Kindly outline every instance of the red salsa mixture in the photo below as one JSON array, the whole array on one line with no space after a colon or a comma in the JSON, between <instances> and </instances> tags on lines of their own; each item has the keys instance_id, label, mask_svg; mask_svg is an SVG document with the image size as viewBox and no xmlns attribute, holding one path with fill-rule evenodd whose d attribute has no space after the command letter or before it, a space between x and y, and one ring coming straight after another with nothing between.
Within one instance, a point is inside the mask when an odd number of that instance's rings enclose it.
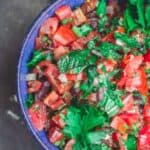
<instances>
[{"instance_id":1,"label":"red salsa mixture","mask_svg":"<svg viewBox=\"0 0 150 150\"><path fill-rule=\"evenodd\" d=\"M62 6L56 10L54 15L46 20L40 28L39 33L35 41L35 48L32 55L27 64L29 72L26 76L28 94L26 103L29 110L29 117L35 128L40 131L44 130L50 142L57 146L62 150L150 150L150 1L142 0L128 0L124 3L113 0L87 0L83 5L73 10L67 5Z\"/></svg>"}]
</instances>

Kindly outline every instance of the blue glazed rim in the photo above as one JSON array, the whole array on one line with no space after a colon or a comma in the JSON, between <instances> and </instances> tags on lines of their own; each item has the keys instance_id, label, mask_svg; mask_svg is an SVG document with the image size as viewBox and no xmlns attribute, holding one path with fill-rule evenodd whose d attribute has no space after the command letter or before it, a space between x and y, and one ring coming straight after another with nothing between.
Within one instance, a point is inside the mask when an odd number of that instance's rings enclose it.
<instances>
[{"instance_id":1,"label":"blue glazed rim","mask_svg":"<svg viewBox=\"0 0 150 150\"><path fill-rule=\"evenodd\" d=\"M73 8L80 6L84 1L85 0L56 0L58 1L53 0L52 1L40 14L35 20L31 26L23 42L23 45L21 49L21 52L18 64L17 73L17 93L19 102L22 112L23 117L28 128L30 132L36 139L39 142L43 149L48 150L57 150L58 148L49 142L44 131L40 132L35 129L32 125L29 118L27 109L25 105L25 101L27 96L27 89L25 80L25 76L28 71L27 70L26 64L29 59L34 47L34 40L38 33L39 28L42 24L45 19L53 15L55 10L62 5L69 5Z\"/></svg>"}]
</instances>

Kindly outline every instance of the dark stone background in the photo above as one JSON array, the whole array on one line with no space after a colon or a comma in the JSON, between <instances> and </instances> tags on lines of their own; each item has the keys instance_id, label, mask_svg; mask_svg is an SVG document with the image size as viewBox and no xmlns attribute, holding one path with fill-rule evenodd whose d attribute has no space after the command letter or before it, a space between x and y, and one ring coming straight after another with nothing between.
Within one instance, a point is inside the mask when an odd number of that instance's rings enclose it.
<instances>
[{"instance_id":1,"label":"dark stone background","mask_svg":"<svg viewBox=\"0 0 150 150\"><path fill-rule=\"evenodd\" d=\"M31 135L27 129L21 117L21 112L18 104L13 99L13 95L16 94L16 76L18 59L20 54L21 49L20 48L26 32L33 21L39 13L51 0L0 0L0 150L41 150L41 147ZM10 110L21 118L19 120L15 119L8 114L8 110Z\"/></svg>"}]
</instances>

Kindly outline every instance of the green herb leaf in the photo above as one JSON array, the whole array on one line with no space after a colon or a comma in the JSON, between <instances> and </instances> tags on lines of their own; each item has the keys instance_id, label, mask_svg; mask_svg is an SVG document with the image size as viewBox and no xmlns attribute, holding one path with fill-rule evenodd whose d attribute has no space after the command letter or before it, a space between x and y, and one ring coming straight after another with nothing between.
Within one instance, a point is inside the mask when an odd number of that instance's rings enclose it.
<instances>
[{"instance_id":1,"label":"green herb leaf","mask_svg":"<svg viewBox=\"0 0 150 150\"><path fill-rule=\"evenodd\" d=\"M97 48L97 49L103 57L107 58L108 59L117 59L117 60L121 58L121 55L117 52L122 49L120 48L122 47L112 44L113 43L104 42L98 47Z\"/></svg>"},{"instance_id":2,"label":"green herb leaf","mask_svg":"<svg viewBox=\"0 0 150 150\"><path fill-rule=\"evenodd\" d=\"M147 5L145 12L145 18L147 23L147 27L150 28L150 5Z\"/></svg>"},{"instance_id":3,"label":"green herb leaf","mask_svg":"<svg viewBox=\"0 0 150 150\"><path fill-rule=\"evenodd\" d=\"M137 143L136 140L137 142L137 140L135 136L131 135L129 135L127 141L126 140L125 144L128 150L136 150L137 149L137 145L136 147Z\"/></svg>"},{"instance_id":4,"label":"green herb leaf","mask_svg":"<svg viewBox=\"0 0 150 150\"><path fill-rule=\"evenodd\" d=\"M124 16L124 23L125 29L129 32L130 32L137 28L137 25L134 19L131 15L131 13L128 7L125 11Z\"/></svg>"},{"instance_id":5,"label":"green herb leaf","mask_svg":"<svg viewBox=\"0 0 150 150\"><path fill-rule=\"evenodd\" d=\"M33 94L28 94L28 96L26 102L26 106L29 108L33 105L34 101L34 99Z\"/></svg>"},{"instance_id":6,"label":"green herb leaf","mask_svg":"<svg viewBox=\"0 0 150 150\"><path fill-rule=\"evenodd\" d=\"M100 0L96 8L96 15L99 16L104 16L106 13L106 0Z\"/></svg>"},{"instance_id":7,"label":"green herb leaf","mask_svg":"<svg viewBox=\"0 0 150 150\"><path fill-rule=\"evenodd\" d=\"M30 62L27 63L27 66L30 68L32 68L36 66L40 61L45 60L47 56L41 52L37 50L35 50L33 54L33 57Z\"/></svg>"},{"instance_id":8,"label":"green herb leaf","mask_svg":"<svg viewBox=\"0 0 150 150\"><path fill-rule=\"evenodd\" d=\"M140 46L137 40L135 39L137 38L132 37L134 38L127 36L129 35L118 33L116 32L114 35L115 39L119 39L120 40L124 43L127 44L125 45L131 48L138 48Z\"/></svg>"},{"instance_id":9,"label":"green herb leaf","mask_svg":"<svg viewBox=\"0 0 150 150\"><path fill-rule=\"evenodd\" d=\"M74 69L80 67L84 67L85 65L86 59L90 51L87 49L85 50L80 50L82 51L76 50L75 50L66 55L62 57L61 58L58 62L58 67L61 73L65 73L71 71L69 70Z\"/></svg>"}]
</instances>

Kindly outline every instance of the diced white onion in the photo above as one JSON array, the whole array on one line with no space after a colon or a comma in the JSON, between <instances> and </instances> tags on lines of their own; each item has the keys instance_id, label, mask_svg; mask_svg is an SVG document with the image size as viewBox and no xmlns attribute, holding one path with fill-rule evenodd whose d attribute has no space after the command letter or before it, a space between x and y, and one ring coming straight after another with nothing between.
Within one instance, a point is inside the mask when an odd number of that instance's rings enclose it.
<instances>
[{"instance_id":1,"label":"diced white onion","mask_svg":"<svg viewBox=\"0 0 150 150\"><path fill-rule=\"evenodd\" d=\"M26 77L26 81L31 81L36 80L37 76L37 74L33 73L29 73L31 74L27 74Z\"/></svg>"},{"instance_id":2,"label":"diced white onion","mask_svg":"<svg viewBox=\"0 0 150 150\"><path fill-rule=\"evenodd\" d=\"M59 80L63 83L67 83L68 82L67 78L65 74L60 74L58 77Z\"/></svg>"}]
</instances>

